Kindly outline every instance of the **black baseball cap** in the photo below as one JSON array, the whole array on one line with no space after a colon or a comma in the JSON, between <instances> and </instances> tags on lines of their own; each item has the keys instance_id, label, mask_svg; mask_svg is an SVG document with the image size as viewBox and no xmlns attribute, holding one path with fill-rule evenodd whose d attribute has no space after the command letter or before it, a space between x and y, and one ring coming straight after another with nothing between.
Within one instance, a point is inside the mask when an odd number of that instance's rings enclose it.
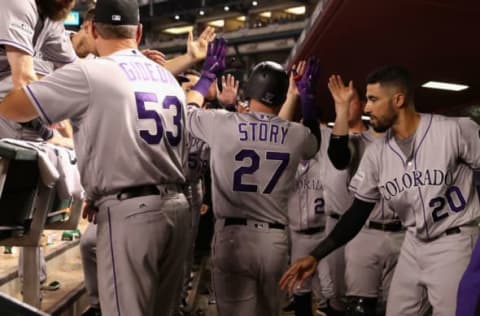
<instances>
[{"instance_id":1,"label":"black baseball cap","mask_svg":"<svg viewBox=\"0 0 480 316\"><path fill-rule=\"evenodd\" d=\"M95 10L94 22L107 24L114 25L138 25L140 20L139 15L139 8L137 0L97 0Z\"/></svg>"}]
</instances>

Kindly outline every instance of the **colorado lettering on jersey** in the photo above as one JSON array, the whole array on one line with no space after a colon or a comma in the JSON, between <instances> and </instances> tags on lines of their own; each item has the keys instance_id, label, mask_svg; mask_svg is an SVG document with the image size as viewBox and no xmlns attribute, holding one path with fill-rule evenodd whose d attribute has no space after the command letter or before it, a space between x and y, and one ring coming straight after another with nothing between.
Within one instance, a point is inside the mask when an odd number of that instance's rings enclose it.
<instances>
[{"instance_id":1,"label":"colorado lettering on jersey","mask_svg":"<svg viewBox=\"0 0 480 316\"><path fill-rule=\"evenodd\" d=\"M246 123L238 123L239 139L241 141L258 141L274 143L279 144L284 144L288 130L288 128L274 124L265 122L250 122Z\"/></svg>"},{"instance_id":2,"label":"colorado lettering on jersey","mask_svg":"<svg viewBox=\"0 0 480 316\"><path fill-rule=\"evenodd\" d=\"M415 170L404 174L391 180L380 186L380 190L385 200L389 200L399 194L407 190L421 186L427 186L431 185L436 186L440 186L444 185L448 187L453 184L453 173L448 171L445 173L444 171L436 169L426 169L425 171Z\"/></svg>"},{"instance_id":3,"label":"colorado lettering on jersey","mask_svg":"<svg viewBox=\"0 0 480 316\"><path fill-rule=\"evenodd\" d=\"M168 83L175 83L173 76L169 75L168 71L158 65L153 65L152 63L144 62L122 62L118 64L126 75L129 81L148 81Z\"/></svg>"},{"instance_id":4,"label":"colorado lettering on jersey","mask_svg":"<svg viewBox=\"0 0 480 316\"><path fill-rule=\"evenodd\" d=\"M296 184L297 190L307 190L322 191L323 189L321 182L319 179L300 179L296 181Z\"/></svg>"}]
</instances>

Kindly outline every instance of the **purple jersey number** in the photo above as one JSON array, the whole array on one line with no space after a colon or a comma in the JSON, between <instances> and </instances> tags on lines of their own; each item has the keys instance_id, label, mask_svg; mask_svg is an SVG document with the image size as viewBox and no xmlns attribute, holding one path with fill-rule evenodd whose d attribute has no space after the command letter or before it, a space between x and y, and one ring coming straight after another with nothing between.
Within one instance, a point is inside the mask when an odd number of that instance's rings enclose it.
<instances>
[{"instance_id":1,"label":"purple jersey number","mask_svg":"<svg viewBox=\"0 0 480 316\"><path fill-rule=\"evenodd\" d=\"M135 93L138 117L140 119L149 119L154 120L156 127L156 133L152 134L147 130L140 130L139 133L142 139L144 139L147 143L152 145L159 144L163 136L164 131L161 114L156 111L146 109L145 104L147 102L159 103L156 93L136 92ZM176 96L166 96L162 103L164 109L168 109L173 106L176 108L176 114L173 118L173 122L177 129L177 133L176 137L171 131L166 131L167 140L171 146L176 146L180 143L182 126L181 122L182 114L182 105Z\"/></svg>"},{"instance_id":2,"label":"purple jersey number","mask_svg":"<svg viewBox=\"0 0 480 316\"><path fill-rule=\"evenodd\" d=\"M435 223L449 216L448 211L443 212L446 203L448 204L450 209L454 212L457 213L465 209L466 203L465 199L462 194L459 188L455 186L451 186L446 192L444 197L438 197L431 199L428 206L433 207L432 216Z\"/></svg>"},{"instance_id":3,"label":"purple jersey number","mask_svg":"<svg viewBox=\"0 0 480 316\"><path fill-rule=\"evenodd\" d=\"M316 198L314 202L315 206L314 205L315 214L321 214L325 213L324 209L325 203L324 199L322 198Z\"/></svg>"},{"instance_id":4,"label":"purple jersey number","mask_svg":"<svg viewBox=\"0 0 480 316\"><path fill-rule=\"evenodd\" d=\"M238 168L234 173L233 186L233 191L248 192L258 192L258 186L255 184L246 184L242 183L242 176L246 174L254 174L260 167L260 157L254 150L244 149L239 152L235 157L235 161L242 161L246 159L250 159L251 165ZM290 153L270 152L266 152L266 160L276 160L281 161L279 165L263 192L263 193L267 194L271 193L288 165L290 157Z\"/></svg>"}]
</instances>

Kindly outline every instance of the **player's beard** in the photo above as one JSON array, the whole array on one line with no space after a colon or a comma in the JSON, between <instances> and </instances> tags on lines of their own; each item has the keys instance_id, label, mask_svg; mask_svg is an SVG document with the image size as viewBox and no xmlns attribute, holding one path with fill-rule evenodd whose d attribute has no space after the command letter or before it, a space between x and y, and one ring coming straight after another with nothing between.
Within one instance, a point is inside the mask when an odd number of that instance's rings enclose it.
<instances>
[{"instance_id":1,"label":"player's beard","mask_svg":"<svg viewBox=\"0 0 480 316\"><path fill-rule=\"evenodd\" d=\"M373 128L375 132L379 133L383 133L393 126L397 119L398 115L394 110L392 105L390 103L389 105L389 110L387 114L380 117L375 116L371 114L371 117L370 124Z\"/></svg>"},{"instance_id":2,"label":"player's beard","mask_svg":"<svg viewBox=\"0 0 480 316\"><path fill-rule=\"evenodd\" d=\"M71 10L75 4L75 0L37 0L37 5L40 10L41 14L47 17L53 21L63 21L68 15Z\"/></svg>"}]
</instances>

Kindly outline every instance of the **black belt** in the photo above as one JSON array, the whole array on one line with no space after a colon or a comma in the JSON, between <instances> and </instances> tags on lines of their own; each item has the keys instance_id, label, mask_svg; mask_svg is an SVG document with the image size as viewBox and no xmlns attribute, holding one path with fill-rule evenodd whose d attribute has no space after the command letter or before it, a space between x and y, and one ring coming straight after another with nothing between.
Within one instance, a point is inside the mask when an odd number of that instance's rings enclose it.
<instances>
[{"instance_id":1,"label":"black belt","mask_svg":"<svg viewBox=\"0 0 480 316\"><path fill-rule=\"evenodd\" d=\"M298 231L296 231L296 233L308 235L311 235L319 233L324 231L324 227L320 226L322 227L314 227Z\"/></svg>"},{"instance_id":2,"label":"black belt","mask_svg":"<svg viewBox=\"0 0 480 316\"><path fill-rule=\"evenodd\" d=\"M139 186L126 188L120 191L121 192L117 194L117 199L123 201L121 200L125 200L138 197L152 195L160 195L160 191L158 189L155 185L145 185L143 186Z\"/></svg>"},{"instance_id":3,"label":"black belt","mask_svg":"<svg viewBox=\"0 0 480 316\"><path fill-rule=\"evenodd\" d=\"M241 218L227 217L224 221L224 226L237 225L241 225L246 226L248 222L249 221L245 218ZM264 223L267 224L269 228L276 229L285 229L285 225L278 223Z\"/></svg>"},{"instance_id":4,"label":"black belt","mask_svg":"<svg viewBox=\"0 0 480 316\"><path fill-rule=\"evenodd\" d=\"M370 221L368 225L368 228L373 229L391 232L395 232L402 231L403 229L403 227L400 221L393 222L383 223L372 221Z\"/></svg>"},{"instance_id":5,"label":"black belt","mask_svg":"<svg viewBox=\"0 0 480 316\"><path fill-rule=\"evenodd\" d=\"M456 226L458 227L453 227L446 230L441 234L432 238L430 238L423 241L425 241L430 242L440 238L441 237L458 234L461 233L462 230L461 227L460 227Z\"/></svg>"},{"instance_id":6,"label":"black belt","mask_svg":"<svg viewBox=\"0 0 480 316\"><path fill-rule=\"evenodd\" d=\"M339 220L341 217L341 215L337 213L332 213L328 214L328 216L334 219Z\"/></svg>"}]
</instances>

